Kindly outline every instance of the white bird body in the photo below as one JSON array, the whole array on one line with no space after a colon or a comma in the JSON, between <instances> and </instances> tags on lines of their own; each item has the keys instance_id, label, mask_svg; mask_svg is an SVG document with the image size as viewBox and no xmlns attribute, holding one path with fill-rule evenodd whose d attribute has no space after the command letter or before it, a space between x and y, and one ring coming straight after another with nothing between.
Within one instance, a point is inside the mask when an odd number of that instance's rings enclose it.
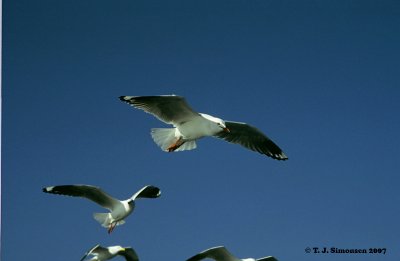
<instances>
[{"instance_id":1,"label":"white bird body","mask_svg":"<svg viewBox=\"0 0 400 261\"><path fill-rule=\"evenodd\" d=\"M196 140L207 136L220 138L232 143L237 143L251 150L261 153L278 160L286 160L287 156L283 152L276 144L256 128L245 123L226 121L210 115L196 112L188 105L183 97L172 95L165 95L161 96L119 96L120 100L125 102L134 107L142 110L153 115L162 121L168 124L172 124L175 128L152 128L151 135L155 143L164 151L172 152L177 151L191 150L197 148Z\"/></svg>"},{"instance_id":2,"label":"white bird body","mask_svg":"<svg viewBox=\"0 0 400 261\"><path fill-rule=\"evenodd\" d=\"M94 213L93 216L102 226L109 229L112 224L121 225L125 223L124 219L132 213L135 207L135 202L130 199L126 200L119 201L117 204L116 203L112 209L108 209L112 212L108 213Z\"/></svg>"},{"instance_id":3,"label":"white bird body","mask_svg":"<svg viewBox=\"0 0 400 261\"><path fill-rule=\"evenodd\" d=\"M200 113L198 117L194 117L193 120L185 122L181 124L176 126L177 131L184 140L196 140L203 137L208 136L213 136L222 130L216 123L217 121L222 122L222 120L211 116L206 114Z\"/></svg>"},{"instance_id":4,"label":"white bird body","mask_svg":"<svg viewBox=\"0 0 400 261\"><path fill-rule=\"evenodd\" d=\"M160 189L154 186L145 186L128 199L124 200L119 200L114 198L103 191L98 187L87 185L62 185L43 188L43 192L47 193L78 197L82 197L90 200L109 210L109 213L94 213L93 216L102 226L108 228L108 232L111 233L117 225L121 225L125 223L125 219L132 213L135 207L135 200L138 198L155 198L159 197L161 193Z\"/></svg>"}]
</instances>

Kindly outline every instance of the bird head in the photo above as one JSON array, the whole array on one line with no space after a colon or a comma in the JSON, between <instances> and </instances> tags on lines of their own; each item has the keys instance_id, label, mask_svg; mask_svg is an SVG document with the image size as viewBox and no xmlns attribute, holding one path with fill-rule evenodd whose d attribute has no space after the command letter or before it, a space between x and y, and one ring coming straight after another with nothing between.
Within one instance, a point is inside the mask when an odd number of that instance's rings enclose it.
<instances>
[{"instance_id":1,"label":"bird head","mask_svg":"<svg viewBox=\"0 0 400 261\"><path fill-rule=\"evenodd\" d=\"M109 252L112 254L117 254L117 253L125 251L125 248L124 248L120 246L110 246L112 247L108 247Z\"/></svg>"},{"instance_id":2,"label":"bird head","mask_svg":"<svg viewBox=\"0 0 400 261\"><path fill-rule=\"evenodd\" d=\"M216 121L216 125L217 123L218 127L222 129L222 131L230 133L228 132L230 132L229 128L226 127L226 125L225 121L221 120L223 119L218 119L217 117Z\"/></svg>"},{"instance_id":3,"label":"bird head","mask_svg":"<svg viewBox=\"0 0 400 261\"><path fill-rule=\"evenodd\" d=\"M210 126L214 133L215 134L221 131L227 132L231 132L230 131L226 126L226 125L225 121L221 119L207 114L201 113L200 114L200 115L211 122Z\"/></svg>"},{"instance_id":4,"label":"bird head","mask_svg":"<svg viewBox=\"0 0 400 261\"><path fill-rule=\"evenodd\" d=\"M135 200L134 199L131 199L127 200L127 203L132 207L136 206L135 205Z\"/></svg>"},{"instance_id":5,"label":"bird head","mask_svg":"<svg viewBox=\"0 0 400 261\"><path fill-rule=\"evenodd\" d=\"M226 127L225 123L223 122L224 123L220 123L219 125L222 129L224 132L228 132L229 134L230 130L230 129Z\"/></svg>"}]
</instances>

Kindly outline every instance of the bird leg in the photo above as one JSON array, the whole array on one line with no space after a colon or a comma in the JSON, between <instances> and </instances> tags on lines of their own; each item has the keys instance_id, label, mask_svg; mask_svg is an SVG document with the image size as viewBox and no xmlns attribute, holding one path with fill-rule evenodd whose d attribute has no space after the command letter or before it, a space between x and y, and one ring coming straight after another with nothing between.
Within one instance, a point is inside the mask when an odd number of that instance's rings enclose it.
<instances>
[{"instance_id":1,"label":"bird leg","mask_svg":"<svg viewBox=\"0 0 400 261\"><path fill-rule=\"evenodd\" d=\"M179 148L179 147L185 143L185 140L184 142L181 136L176 142L172 144L167 148L168 152L172 152Z\"/></svg>"},{"instance_id":2,"label":"bird leg","mask_svg":"<svg viewBox=\"0 0 400 261\"><path fill-rule=\"evenodd\" d=\"M116 222L112 222L109 226L108 230L108 234L112 233L115 228L117 223Z\"/></svg>"}]
</instances>

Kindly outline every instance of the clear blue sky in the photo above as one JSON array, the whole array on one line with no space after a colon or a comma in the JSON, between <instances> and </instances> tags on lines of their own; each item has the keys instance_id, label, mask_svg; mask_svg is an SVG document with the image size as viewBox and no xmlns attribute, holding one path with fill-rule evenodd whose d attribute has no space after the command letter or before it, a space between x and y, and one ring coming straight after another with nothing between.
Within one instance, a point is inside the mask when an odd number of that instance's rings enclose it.
<instances>
[{"instance_id":1,"label":"clear blue sky","mask_svg":"<svg viewBox=\"0 0 400 261\"><path fill-rule=\"evenodd\" d=\"M400 50L400 1L197 1L3 0L3 107L2 182L2 260L78 260L88 248L96 244L133 246L142 260L183 260L211 246L224 245L240 258L272 255L281 260L400 260L400 160ZM119 95L155 95L172 93L185 96L194 109L228 120L247 122L260 128L279 145L290 158L287 162L279 162L221 140L211 138L200 140L197 149L189 152L164 153L150 140L150 127L168 127L153 117L119 101ZM110 235L91 216L104 209L86 200L41 193L44 186L78 183L96 185L123 200L148 183L163 189L160 199L138 201L135 213ZM387 255L327 255L305 254L305 247L371 248L387 247Z\"/></svg>"}]
</instances>

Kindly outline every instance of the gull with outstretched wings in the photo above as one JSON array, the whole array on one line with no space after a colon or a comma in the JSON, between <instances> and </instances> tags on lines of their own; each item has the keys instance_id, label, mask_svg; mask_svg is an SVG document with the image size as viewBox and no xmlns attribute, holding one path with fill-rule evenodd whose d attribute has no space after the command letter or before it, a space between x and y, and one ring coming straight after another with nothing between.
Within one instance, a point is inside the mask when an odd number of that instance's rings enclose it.
<instances>
[{"instance_id":1,"label":"gull with outstretched wings","mask_svg":"<svg viewBox=\"0 0 400 261\"><path fill-rule=\"evenodd\" d=\"M158 187L148 185L141 189L128 199L124 200L119 200L109 195L98 187L87 185L61 185L57 186L51 186L43 188L43 192L48 193L55 194L85 198L92 201L109 210L109 213L94 213L93 216L102 226L108 228L108 233L111 233L117 225L121 225L125 223L124 219L132 213L135 207L135 200L139 198L156 198L160 196L161 192Z\"/></svg>"},{"instance_id":2,"label":"gull with outstretched wings","mask_svg":"<svg viewBox=\"0 0 400 261\"><path fill-rule=\"evenodd\" d=\"M246 148L260 153L278 160L284 160L288 159L284 152L270 139L258 129L248 124L239 122L226 121L207 114L196 112L191 108L183 97L174 95L163 95L161 96L119 96L120 100L127 103L136 108L141 109L148 113L152 114L160 120L168 124L172 124L175 128L155 128L151 129L151 135L154 141L162 150L170 152L177 151L191 150L196 148L196 140L203 137L211 136L223 139L229 142L239 144Z\"/></svg>"}]
</instances>

